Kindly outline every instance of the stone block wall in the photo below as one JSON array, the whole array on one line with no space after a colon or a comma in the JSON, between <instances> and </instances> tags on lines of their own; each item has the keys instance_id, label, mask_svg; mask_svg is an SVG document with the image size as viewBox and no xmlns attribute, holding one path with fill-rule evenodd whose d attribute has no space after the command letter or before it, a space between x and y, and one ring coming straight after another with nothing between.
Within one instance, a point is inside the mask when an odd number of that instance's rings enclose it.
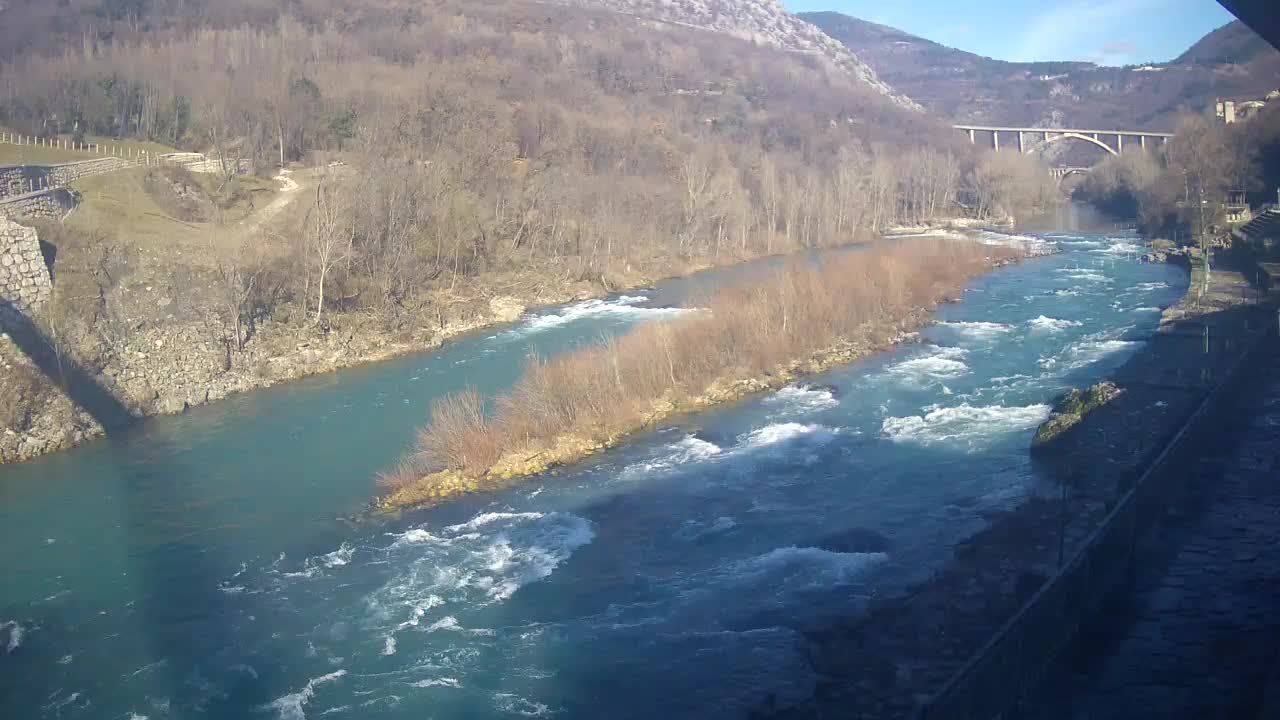
<instances>
[{"instance_id":1,"label":"stone block wall","mask_svg":"<svg viewBox=\"0 0 1280 720\"><path fill-rule=\"evenodd\" d=\"M49 300L52 290L51 276L41 251L36 231L0 216L0 307L10 305L25 313L37 311Z\"/></svg>"},{"instance_id":2,"label":"stone block wall","mask_svg":"<svg viewBox=\"0 0 1280 720\"><path fill-rule=\"evenodd\" d=\"M50 166L51 184L57 186L64 186L83 178L103 174L136 166L140 164L137 160L114 157L96 159Z\"/></svg>"},{"instance_id":3,"label":"stone block wall","mask_svg":"<svg viewBox=\"0 0 1280 720\"><path fill-rule=\"evenodd\" d=\"M23 165L0 167L0 199L26 194L33 188L37 188L47 184L53 184L49 176L49 168L39 166Z\"/></svg>"},{"instance_id":4,"label":"stone block wall","mask_svg":"<svg viewBox=\"0 0 1280 720\"><path fill-rule=\"evenodd\" d=\"M54 220L60 220L78 204L77 193L67 188L55 188L18 196L0 198L0 217Z\"/></svg>"},{"instance_id":5,"label":"stone block wall","mask_svg":"<svg viewBox=\"0 0 1280 720\"><path fill-rule=\"evenodd\" d=\"M123 158L109 157L48 166L32 165L0 166L0 199L26 194L38 189L63 187L83 178L112 172L137 165L139 161Z\"/></svg>"}]
</instances>

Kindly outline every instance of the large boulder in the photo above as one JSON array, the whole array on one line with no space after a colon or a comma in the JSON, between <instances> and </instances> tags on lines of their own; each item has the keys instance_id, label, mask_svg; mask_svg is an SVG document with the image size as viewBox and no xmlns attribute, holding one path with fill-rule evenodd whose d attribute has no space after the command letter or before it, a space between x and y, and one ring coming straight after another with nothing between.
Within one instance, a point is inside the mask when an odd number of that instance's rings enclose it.
<instances>
[{"instance_id":1,"label":"large boulder","mask_svg":"<svg viewBox=\"0 0 1280 720\"><path fill-rule=\"evenodd\" d=\"M1084 389L1073 389L1056 398L1051 415L1038 429L1032 441L1031 448L1033 452L1046 452L1054 441L1076 426L1089 414L1105 405L1123 393L1122 389L1110 382L1103 382Z\"/></svg>"}]
</instances>

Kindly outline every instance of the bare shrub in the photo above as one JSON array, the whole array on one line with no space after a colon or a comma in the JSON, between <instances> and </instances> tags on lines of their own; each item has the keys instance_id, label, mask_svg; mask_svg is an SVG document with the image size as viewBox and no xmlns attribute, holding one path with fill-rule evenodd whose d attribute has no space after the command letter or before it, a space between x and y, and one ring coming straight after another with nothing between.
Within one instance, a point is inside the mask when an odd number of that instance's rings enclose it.
<instances>
[{"instance_id":1,"label":"bare shrub","mask_svg":"<svg viewBox=\"0 0 1280 720\"><path fill-rule=\"evenodd\" d=\"M410 487L417 483L425 474L421 465L415 457L411 456L400 461L395 467L390 470L379 473L377 480L377 486L385 492L392 493Z\"/></svg>"},{"instance_id":2,"label":"bare shrub","mask_svg":"<svg viewBox=\"0 0 1280 720\"><path fill-rule=\"evenodd\" d=\"M773 275L727 285L700 302L705 311L672 320L646 324L598 346L580 349L549 360L532 358L521 381L497 400L494 418L485 417L483 400L473 388L439 400L433 406L431 423L420 432L418 448L428 464L482 475L506 450L546 448L568 434L600 442L639 428L647 412L663 399L677 401L705 393L714 382L774 373L788 363L803 360L846 343L874 345L892 340L911 316L957 294L967 280L990 267L994 259L1013 256L1013 250L951 240L930 239L894 243L825 258L821 263L795 259Z\"/></svg>"},{"instance_id":3,"label":"bare shrub","mask_svg":"<svg viewBox=\"0 0 1280 720\"><path fill-rule=\"evenodd\" d=\"M485 417L483 397L473 387L433 401L431 423L418 434L418 444L424 456L431 463L450 468L484 468L492 464L501 453L500 435Z\"/></svg>"}]
</instances>

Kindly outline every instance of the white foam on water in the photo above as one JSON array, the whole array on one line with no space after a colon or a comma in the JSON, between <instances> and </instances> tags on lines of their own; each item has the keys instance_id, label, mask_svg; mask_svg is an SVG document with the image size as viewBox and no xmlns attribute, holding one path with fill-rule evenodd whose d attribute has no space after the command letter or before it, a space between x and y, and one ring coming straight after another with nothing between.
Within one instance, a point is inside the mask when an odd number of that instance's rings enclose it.
<instances>
[{"instance_id":1,"label":"white foam on water","mask_svg":"<svg viewBox=\"0 0 1280 720\"><path fill-rule=\"evenodd\" d=\"M413 528L396 536L393 547L424 543L443 544L449 544L451 541L445 538L441 538L422 528Z\"/></svg>"},{"instance_id":2,"label":"white foam on water","mask_svg":"<svg viewBox=\"0 0 1280 720\"><path fill-rule=\"evenodd\" d=\"M532 701L511 693L498 693L493 696L496 708L501 712L526 717L542 717L552 714L551 709L545 704Z\"/></svg>"},{"instance_id":3,"label":"white foam on water","mask_svg":"<svg viewBox=\"0 0 1280 720\"><path fill-rule=\"evenodd\" d=\"M1079 368L1099 361L1114 354L1134 349L1142 345L1142 341L1129 341L1110 339L1108 340L1093 340L1083 341L1068 348L1067 353L1069 360L1068 366L1072 369Z\"/></svg>"},{"instance_id":4,"label":"white foam on water","mask_svg":"<svg viewBox=\"0 0 1280 720\"><path fill-rule=\"evenodd\" d=\"M24 635L24 628L18 621L8 621L0 625L0 629L8 629L8 638L6 644L6 654L14 653L21 645Z\"/></svg>"},{"instance_id":5,"label":"white foam on water","mask_svg":"<svg viewBox=\"0 0 1280 720\"><path fill-rule=\"evenodd\" d=\"M832 428L818 424L804 424L791 422L766 425L743 436L740 445L743 449L757 448L775 445L799 438L810 437L821 440L828 440L836 433Z\"/></svg>"},{"instance_id":6,"label":"white foam on water","mask_svg":"<svg viewBox=\"0 0 1280 720\"><path fill-rule=\"evenodd\" d=\"M972 237L958 231L943 229L929 229L922 232L913 232L889 234L885 235L885 239L899 239L929 237L943 238L957 240L968 240Z\"/></svg>"},{"instance_id":7,"label":"white foam on water","mask_svg":"<svg viewBox=\"0 0 1280 720\"><path fill-rule=\"evenodd\" d=\"M518 513L504 512L485 512L465 523L448 526L444 530L455 533L473 531L492 524L512 520L536 520L545 516L541 513L533 512Z\"/></svg>"},{"instance_id":8,"label":"white foam on water","mask_svg":"<svg viewBox=\"0 0 1280 720\"><path fill-rule=\"evenodd\" d=\"M1016 374L1011 376L999 376L991 378L991 382L999 384L1004 384L1013 382L1019 380L1029 379L1031 376L1023 374Z\"/></svg>"},{"instance_id":9,"label":"white foam on water","mask_svg":"<svg viewBox=\"0 0 1280 720\"><path fill-rule=\"evenodd\" d=\"M1059 332L1065 329L1082 326L1081 322L1058 319L1041 315L1038 317L1028 321L1028 325L1036 330L1051 332Z\"/></svg>"},{"instance_id":10,"label":"white foam on water","mask_svg":"<svg viewBox=\"0 0 1280 720\"><path fill-rule=\"evenodd\" d=\"M1133 308L1130 312L1162 312L1161 308L1152 306L1145 306Z\"/></svg>"},{"instance_id":11,"label":"white foam on water","mask_svg":"<svg viewBox=\"0 0 1280 720\"><path fill-rule=\"evenodd\" d=\"M1066 245L1075 248L1097 248L1102 246L1102 243L1098 241L1081 239L1076 236L1066 236L1060 237L1051 235L1049 237L1061 245Z\"/></svg>"},{"instance_id":12,"label":"white foam on water","mask_svg":"<svg viewBox=\"0 0 1280 720\"><path fill-rule=\"evenodd\" d=\"M947 347L937 347L932 354L900 362L887 367L886 374L918 384L924 381L954 379L970 372L970 367L962 360L968 353L963 348Z\"/></svg>"},{"instance_id":13,"label":"white foam on water","mask_svg":"<svg viewBox=\"0 0 1280 720\"><path fill-rule=\"evenodd\" d=\"M410 684L410 686L418 688L443 687L446 688L461 688L461 682L455 678L447 677L445 678L431 679L416 681Z\"/></svg>"},{"instance_id":14,"label":"white foam on water","mask_svg":"<svg viewBox=\"0 0 1280 720\"><path fill-rule=\"evenodd\" d=\"M523 324L509 332L524 335L556 328L575 321L589 318L610 317L634 319L640 320L668 318L695 311L687 308L654 308L641 306L650 299L640 296L622 296L612 300L591 300L564 308L560 313L542 315L531 318Z\"/></svg>"},{"instance_id":15,"label":"white foam on water","mask_svg":"<svg viewBox=\"0 0 1280 720\"><path fill-rule=\"evenodd\" d=\"M302 690L277 698L267 705L265 709L276 711L280 720L305 720L306 716L304 711L305 707L315 695L316 688L321 685L338 681L347 674L345 669L340 670L310 679Z\"/></svg>"},{"instance_id":16,"label":"white foam on water","mask_svg":"<svg viewBox=\"0 0 1280 720\"><path fill-rule=\"evenodd\" d=\"M880 552L866 553L840 553L813 547L789 546L775 549L763 554L740 561L731 566L731 573L737 580L758 579L764 576L774 578L785 576L794 584L798 579L803 585L820 586L844 583L861 576L869 569L887 561L888 555Z\"/></svg>"},{"instance_id":17,"label":"white foam on water","mask_svg":"<svg viewBox=\"0 0 1280 720\"><path fill-rule=\"evenodd\" d=\"M976 240L986 245L1010 247L1020 249L1032 255L1040 255L1052 253L1054 249L1054 243L1039 237L1027 235L1004 233L985 230L977 234Z\"/></svg>"},{"instance_id":18,"label":"white foam on water","mask_svg":"<svg viewBox=\"0 0 1280 720\"><path fill-rule=\"evenodd\" d=\"M765 405L782 406L788 411L799 413L811 413L837 406L839 403L830 390L792 385L783 388L764 399Z\"/></svg>"},{"instance_id":19,"label":"white foam on water","mask_svg":"<svg viewBox=\"0 0 1280 720\"><path fill-rule=\"evenodd\" d=\"M1160 289L1166 289L1170 286L1164 282L1150 282L1146 283L1141 283L1134 286L1136 290L1145 291L1152 291Z\"/></svg>"},{"instance_id":20,"label":"white foam on water","mask_svg":"<svg viewBox=\"0 0 1280 720\"><path fill-rule=\"evenodd\" d=\"M383 655L388 656L395 655L397 651L397 639L393 636L388 636L385 638Z\"/></svg>"},{"instance_id":21,"label":"white foam on water","mask_svg":"<svg viewBox=\"0 0 1280 720\"><path fill-rule=\"evenodd\" d=\"M928 407L922 416L888 417L882 422L882 433L893 442L904 443L908 442L923 445L965 443L973 445L1007 433L1020 431L1035 427L1047 419L1051 408L1044 404L1008 407L1002 405L972 406L966 403L955 407Z\"/></svg>"},{"instance_id":22,"label":"white foam on water","mask_svg":"<svg viewBox=\"0 0 1280 720\"><path fill-rule=\"evenodd\" d=\"M578 549L591 542L594 536L589 521L568 513L485 512L466 522L437 530L438 534L410 535L408 530L386 548L389 564L399 569L397 574L363 600L370 614L368 625L382 637L385 651L387 638L403 631L433 632L451 630L474 635L491 635L493 630L464 628L458 619L472 609L506 601L522 587L546 578ZM425 541L406 543L406 536ZM438 616L431 611L442 608Z\"/></svg>"},{"instance_id":23,"label":"white foam on water","mask_svg":"<svg viewBox=\"0 0 1280 720\"><path fill-rule=\"evenodd\" d=\"M1065 277L1074 280L1093 282L1100 282L1109 283L1113 282L1112 278L1107 277L1104 273L1093 270L1078 268L1064 268L1056 271Z\"/></svg>"},{"instance_id":24,"label":"white foam on water","mask_svg":"<svg viewBox=\"0 0 1280 720\"><path fill-rule=\"evenodd\" d=\"M456 618L452 616L446 616L426 627L426 632L434 632L440 630L459 630L460 627Z\"/></svg>"},{"instance_id":25,"label":"white foam on water","mask_svg":"<svg viewBox=\"0 0 1280 720\"><path fill-rule=\"evenodd\" d=\"M344 566L350 563L355 551L354 547L344 541L338 549L323 556L322 561L326 567L332 568Z\"/></svg>"},{"instance_id":26,"label":"white foam on water","mask_svg":"<svg viewBox=\"0 0 1280 720\"><path fill-rule=\"evenodd\" d=\"M946 321L937 323L940 326L957 330L967 337L982 340L991 340L1011 332L1014 328L1008 324L978 321Z\"/></svg>"},{"instance_id":27,"label":"white foam on water","mask_svg":"<svg viewBox=\"0 0 1280 720\"><path fill-rule=\"evenodd\" d=\"M136 712L131 710L126 720L149 720L149 717Z\"/></svg>"},{"instance_id":28,"label":"white foam on water","mask_svg":"<svg viewBox=\"0 0 1280 720\"><path fill-rule=\"evenodd\" d=\"M724 450L714 443L690 435L663 448L663 455L645 462L629 465L620 473L625 477L630 477L668 470L690 464L705 461L720 456Z\"/></svg>"},{"instance_id":29,"label":"white foam on water","mask_svg":"<svg viewBox=\"0 0 1280 720\"><path fill-rule=\"evenodd\" d=\"M1131 242L1119 241L1112 241L1108 247L1099 249L1092 250L1091 252L1103 254L1118 255L1129 255L1137 253L1141 251L1141 247Z\"/></svg>"},{"instance_id":30,"label":"white foam on water","mask_svg":"<svg viewBox=\"0 0 1280 720\"><path fill-rule=\"evenodd\" d=\"M1053 291L1053 295L1061 297L1072 296L1079 296L1081 288L1078 285L1069 289L1061 289Z\"/></svg>"}]
</instances>

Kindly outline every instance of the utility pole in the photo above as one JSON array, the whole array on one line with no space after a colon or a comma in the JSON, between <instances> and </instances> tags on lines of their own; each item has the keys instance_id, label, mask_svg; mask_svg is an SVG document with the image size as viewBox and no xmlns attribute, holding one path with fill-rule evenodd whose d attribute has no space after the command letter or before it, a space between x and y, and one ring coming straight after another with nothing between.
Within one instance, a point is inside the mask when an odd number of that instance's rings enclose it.
<instances>
[{"instance_id":1,"label":"utility pole","mask_svg":"<svg viewBox=\"0 0 1280 720\"><path fill-rule=\"evenodd\" d=\"M1211 249L1207 234L1205 215L1206 203L1203 176L1198 178L1199 204L1199 227L1200 241L1204 266L1204 276L1202 285L1201 298L1207 293L1210 280L1211 269L1210 256Z\"/></svg>"}]
</instances>

